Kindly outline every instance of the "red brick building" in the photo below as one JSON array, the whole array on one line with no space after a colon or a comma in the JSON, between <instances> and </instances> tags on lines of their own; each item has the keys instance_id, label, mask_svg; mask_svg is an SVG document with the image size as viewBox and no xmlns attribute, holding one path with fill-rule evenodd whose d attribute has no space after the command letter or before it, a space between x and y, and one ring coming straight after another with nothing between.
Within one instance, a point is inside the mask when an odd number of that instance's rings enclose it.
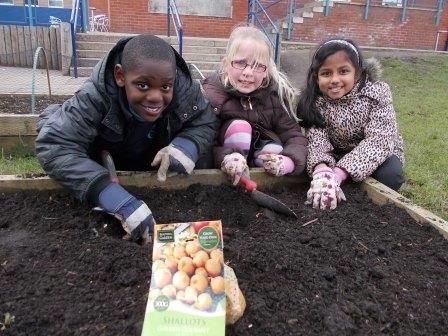
<instances>
[{"instance_id":1,"label":"red brick building","mask_svg":"<svg viewBox=\"0 0 448 336\"><path fill-rule=\"evenodd\" d=\"M363 46L391 47L400 48L436 50L447 50L448 44L448 9L446 5L442 8L437 0L408 0L409 5L412 1L412 6L407 8L403 16L401 6L397 6L396 0L371 0L367 12L364 0L334 2L326 17L323 12L313 12L313 17L303 17L303 23L294 23L290 40L295 41L316 43L330 36L343 36L352 38ZM151 11L151 2L157 0L135 0L131 1L123 0L89 0L90 6L95 7L97 11L107 14L110 19L110 32L139 33L148 32L156 34L166 34L166 14ZM248 13L248 0L230 0L230 15L226 17L187 15L181 15L184 32L184 36L209 37L227 37L234 26L245 21ZM267 6L271 5L267 11L275 20L286 17L288 1L261 0ZM296 13L306 4L313 0L295 0ZM435 19L439 13L439 20L437 25ZM215 1L209 0L211 6ZM437 8L442 9L437 13Z\"/></svg>"}]
</instances>

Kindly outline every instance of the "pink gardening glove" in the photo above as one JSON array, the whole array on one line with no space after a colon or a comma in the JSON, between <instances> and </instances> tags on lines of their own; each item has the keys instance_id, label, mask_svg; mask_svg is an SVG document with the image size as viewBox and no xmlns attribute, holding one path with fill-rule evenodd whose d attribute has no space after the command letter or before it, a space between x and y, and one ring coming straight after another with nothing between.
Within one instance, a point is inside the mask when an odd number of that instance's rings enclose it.
<instances>
[{"instance_id":1,"label":"pink gardening glove","mask_svg":"<svg viewBox=\"0 0 448 336\"><path fill-rule=\"evenodd\" d=\"M335 209L342 200L347 200L336 178L336 176L332 169L328 167L324 168L320 168L315 170L313 174L313 178L311 182L311 186L307 193L307 199L306 204L312 204L313 208L318 209Z\"/></svg>"},{"instance_id":2,"label":"pink gardening glove","mask_svg":"<svg viewBox=\"0 0 448 336\"><path fill-rule=\"evenodd\" d=\"M288 157L283 155L277 154L262 154L257 157L257 159L262 160L264 170L268 173L275 176L282 176L290 173L294 171L295 166L293 161Z\"/></svg>"},{"instance_id":3,"label":"pink gardening glove","mask_svg":"<svg viewBox=\"0 0 448 336\"><path fill-rule=\"evenodd\" d=\"M335 175L335 177L339 185L340 187L344 181L349 177L349 175L345 170L340 168L336 166L332 168L332 169Z\"/></svg>"},{"instance_id":4,"label":"pink gardening glove","mask_svg":"<svg viewBox=\"0 0 448 336\"><path fill-rule=\"evenodd\" d=\"M237 185L242 175L249 177L249 168L246 160L242 154L238 153L233 153L225 156L221 164L221 170L229 176L231 180L233 185Z\"/></svg>"}]
</instances>

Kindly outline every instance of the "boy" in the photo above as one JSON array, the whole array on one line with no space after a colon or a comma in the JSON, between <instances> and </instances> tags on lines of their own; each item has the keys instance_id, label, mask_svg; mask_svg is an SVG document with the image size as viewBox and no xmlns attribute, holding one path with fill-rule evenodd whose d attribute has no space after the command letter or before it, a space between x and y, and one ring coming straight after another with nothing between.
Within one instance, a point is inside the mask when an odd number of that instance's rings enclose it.
<instances>
[{"instance_id":1,"label":"boy","mask_svg":"<svg viewBox=\"0 0 448 336\"><path fill-rule=\"evenodd\" d=\"M120 40L95 67L91 76L73 96L61 105L51 105L41 114L37 129L39 133L35 143L36 154L42 166L49 176L71 191L81 201L93 203L120 219L123 227L131 239L147 238L154 221L151 211L143 201L137 199L118 184L111 181L107 169L99 164L101 150L109 151L118 170L146 170L159 165L158 179L164 182L168 171L175 173L191 173L198 159L209 151L216 132L217 120L209 105L202 96L199 85L192 80L186 63L172 47L160 38L150 35L140 35Z\"/></svg>"}]
</instances>

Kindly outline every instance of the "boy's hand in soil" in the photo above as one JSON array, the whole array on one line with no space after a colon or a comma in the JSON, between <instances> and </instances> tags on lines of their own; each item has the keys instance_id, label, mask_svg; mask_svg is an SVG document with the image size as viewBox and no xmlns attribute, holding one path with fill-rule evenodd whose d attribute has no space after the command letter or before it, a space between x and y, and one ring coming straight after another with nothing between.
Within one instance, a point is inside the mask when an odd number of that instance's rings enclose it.
<instances>
[{"instance_id":1,"label":"boy's hand in soil","mask_svg":"<svg viewBox=\"0 0 448 336\"><path fill-rule=\"evenodd\" d=\"M194 168L199 155L197 146L190 140L186 138L178 137L172 140L170 145L161 149L156 155L151 164L152 167L160 165L157 175L158 181L165 182L168 172L170 172L169 176L177 174L191 174Z\"/></svg>"},{"instance_id":2,"label":"boy's hand in soil","mask_svg":"<svg viewBox=\"0 0 448 336\"><path fill-rule=\"evenodd\" d=\"M126 191L123 187L115 183L111 183L99 194L99 206L105 211L113 215L120 220L123 227L127 234L124 238L128 237L132 240L139 240L141 237L145 243L149 240L149 234L152 230L155 223L151 210L148 207L143 201L137 199Z\"/></svg>"},{"instance_id":3,"label":"boy's hand in soil","mask_svg":"<svg viewBox=\"0 0 448 336\"><path fill-rule=\"evenodd\" d=\"M249 177L249 168L247 164L246 160L242 154L238 153L233 153L225 156L221 164L221 170L229 176L231 180L233 185L237 185L242 175Z\"/></svg>"},{"instance_id":4,"label":"boy's hand in soil","mask_svg":"<svg viewBox=\"0 0 448 336\"><path fill-rule=\"evenodd\" d=\"M268 173L275 176L282 176L290 173L294 171L295 166L292 160L288 157L283 155L277 154L262 154L256 158L262 160L264 170Z\"/></svg>"},{"instance_id":5,"label":"boy's hand in soil","mask_svg":"<svg viewBox=\"0 0 448 336\"><path fill-rule=\"evenodd\" d=\"M338 180L334 172L331 168L327 167L320 167L315 169L313 174L313 178L311 182L311 186L307 193L307 199L306 204L312 204L313 208L318 209L335 209L342 200L347 200L338 182Z\"/></svg>"}]
</instances>

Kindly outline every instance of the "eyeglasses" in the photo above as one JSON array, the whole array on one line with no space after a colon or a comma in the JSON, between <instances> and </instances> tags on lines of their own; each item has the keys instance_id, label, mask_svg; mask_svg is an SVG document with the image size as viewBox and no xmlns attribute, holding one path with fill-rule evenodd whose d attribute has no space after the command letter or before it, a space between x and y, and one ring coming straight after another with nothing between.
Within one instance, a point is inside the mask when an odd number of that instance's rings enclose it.
<instances>
[{"instance_id":1,"label":"eyeglasses","mask_svg":"<svg viewBox=\"0 0 448 336\"><path fill-rule=\"evenodd\" d=\"M254 64L256 63L249 64L245 62L247 61L241 60L237 61L232 61L231 64L232 67L239 70L243 70L247 68L248 66L255 72L262 73L266 71L267 70L267 66L260 63Z\"/></svg>"}]
</instances>

